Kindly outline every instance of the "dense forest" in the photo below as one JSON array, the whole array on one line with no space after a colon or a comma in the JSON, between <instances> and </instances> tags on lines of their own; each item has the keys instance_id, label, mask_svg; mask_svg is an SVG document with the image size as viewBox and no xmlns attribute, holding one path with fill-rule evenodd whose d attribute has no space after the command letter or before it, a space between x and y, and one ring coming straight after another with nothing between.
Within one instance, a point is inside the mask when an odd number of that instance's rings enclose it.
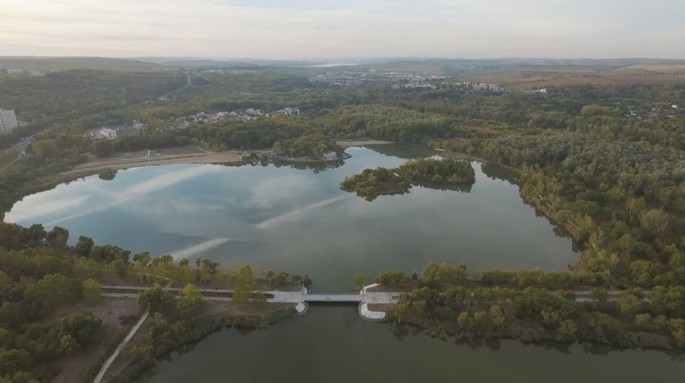
<instances>
[{"instance_id":1,"label":"dense forest","mask_svg":"<svg viewBox=\"0 0 685 383\"><path fill-rule=\"evenodd\" d=\"M182 73L122 73L87 71L58 72L41 78L16 78L0 74L0 83L5 90L0 100L4 108L15 108L28 124L13 135L1 135L0 142L12 143L30 125L30 132L41 131L29 147L30 155L0 176L3 212L27 192L43 189L65 179L55 175L83 161L86 153L107 156L120 151L130 151L196 144L212 150L245 149L272 149L285 157L320 156L324 150L342 151L334 145L335 139L368 138L429 145L468 154L518 170L522 197L569 234L582 254L575 268L606 271L648 288L651 284L682 283L685 279L685 215L685 153L685 114L677 105L685 105L685 87L676 85L572 86L547 89L545 94L512 91L499 94L464 91L449 85L430 90L391 89L385 81L373 81L345 88L309 81L305 70L254 69L189 75L193 84L188 86ZM198 112L239 111L249 107L273 110L287 106L298 106L303 114L245 120L228 119L209 124L191 124L183 129L172 128L174 119ZM135 119L145 122L146 128L112 141L91 141L82 136L87 129ZM171 102L158 102L155 96L170 95Z\"/></svg>"}]
</instances>

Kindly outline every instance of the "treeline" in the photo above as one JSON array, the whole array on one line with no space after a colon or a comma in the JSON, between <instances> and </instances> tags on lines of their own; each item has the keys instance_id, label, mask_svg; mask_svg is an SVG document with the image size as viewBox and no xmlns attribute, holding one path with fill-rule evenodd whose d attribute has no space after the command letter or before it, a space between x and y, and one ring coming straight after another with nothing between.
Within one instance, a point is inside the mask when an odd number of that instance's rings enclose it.
<instances>
[{"instance_id":1,"label":"treeline","mask_svg":"<svg viewBox=\"0 0 685 383\"><path fill-rule=\"evenodd\" d=\"M421 285L427 285L444 290L451 286L461 286L470 288L481 287L502 287L518 289L529 287L537 287L555 290L572 289L589 289L597 287L608 288L626 287L621 285L606 272L567 271L545 272L538 268L514 271L494 269L486 269L479 272L469 272L464 264L428 263L420 275L416 273L409 275L402 271L383 271L374 278L376 283L401 290L411 289Z\"/></svg>"},{"instance_id":2,"label":"treeline","mask_svg":"<svg viewBox=\"0 0 685 383\"><path fill-rule=\"evenodd\" d=\"M451 138L454 133L452 127L455 121L451 118L435 114L419 112L411 109L396 106L376 105L367 105L346 106L336 109L322 118L323 129L331 135L338 137L351 138L362 138L367 137L403 143L419 144L424 143L426 138Z\"/></svg>"},{"instance_id":3,"label":"treeline","mask_svg":"<svg viewBox=\"0 0 685 383\"><path fill-rule=\"evenodd\" d=\"M405 290L391 314L395 322L416 324L424 328L432 335L479 342L488 339L516 339L532 342L551 340L561 342L590 341L621 347L640 347L670 349L685 349L685 286L658 286L651 290L636 288L619 291L609 290L614 282L605 274L559 272L547 273L537 270L513 272L489 270L474 274L468 274L464 265L431 264L426 266L421 274L409 276L400 271L380 273L375 280L386 286Z\"/></svg>"},{"instance_id":4,"label":"treeline","mask_svg":"<svg viewBox=\"0 0 685 383\"><path fill-rule=\"evenodd\" d=\"M685 247L682 219L685 215L685 191L682 187L685 177L685 152L670 147L639 143L611 141L582 134L556 133L533 136L509 136L493 140L484 145L482 153L489 158L497 159L499 163L521 169L521 195L553 221L566 229L583 252L576 267L594 271L608 271L618 278L647 287L660 284L685 284L685 257L682 252Z\"/></svg>"},{"instance_id":5,"label":"treeline","mask_svg":"<svg viewBox=\"0 0 685 383\"><path fill-rule=\"evenodd\" d=\"M408 193L412 186L421 186L434 189L463 191L468 192L475 181L475 173L469 162L452 159L421 159L409 161L398 168L392 169L383 168L371 169L366 169L360 174L345 178L341 183L341 189L348 192L355 192L358 196L363 197L368 201L372 201L380 195L392 195Z\"/></svg>"},{"instance_id":6,"label":"treeline","mask_svg":"<svg viewBox=\"0 0 685 383\"><path fill-rule=\"evenodd\" d=\"M273 151L275 155L291 158L304 157L318 159L323 158L323 154L329 150L338 154L342 154L343 150L336 143L334 139L322 134L308 134L297 137L276 142L273 147Z\"/></svg>"}]
</instances>

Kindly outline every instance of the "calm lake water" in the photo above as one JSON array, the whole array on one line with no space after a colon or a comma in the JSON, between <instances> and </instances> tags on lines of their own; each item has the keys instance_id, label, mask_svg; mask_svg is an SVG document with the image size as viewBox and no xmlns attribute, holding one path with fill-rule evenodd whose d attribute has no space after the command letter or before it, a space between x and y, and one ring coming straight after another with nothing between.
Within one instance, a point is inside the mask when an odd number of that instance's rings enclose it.
<instances>
[{"instance_id":1,"label":"calm lake water","mask_svg":"<svg viewBox=\"0 0 685 383\"><path fill-rule=\"evenodd\" d=\"M270 269L309 274L315 282L311 290L335 292L351 291L351 276L359 272L371 277L381 270L398 269L418 273L428 261L465 263L471 271L491 267L510 269L538 267L548 270L562 270L577 257L569 240L556 235L546 219L536 216L534 209L522 203L512 175L504 169L473 162L477 181L469 193L415 188L407 195L378 197L373 203L338 189L343 178L377 166L394 167L413 157L435 155L423 148L390 145L371 148L348 148L352 157L341 167L322 170L254 166L182 165L138 168L119 172L113 181L104 181L94 175L27 198L16 204L5 220L24 224L43 223L48 229L57 224L68 229L75 238L79 234L92 237L99 243L113 243L136 252L148 250L156 255L171 254L176 258L200 256L219 261L224 265L251 264L263 271ZM353 307L312 307L305 316L289 319L269 329L244 335L230 329L209 337L190 352L163 363L150 382L385 382L449 381L486 382L582 382L661 382L680 381L685 374L685 364L658 352L624 351L601 356L587 353L578 345L563 352L503 341L496 352L486 346L476 349L415 334L398 338L390 325L362 322Z\"/></svg>"},{"instance_id":2,"label":"calm lake water","mask_svg":"<svg viewBox=\"0 0 685 383\"><path fill-rule=\"evenodd\" d=\"M251 264L263 271L271 269L310 274L314 281L313 289L319 291L341 291L351 289L351 276L359 272L371 276L383 270L394 269L419 272L430 261L464 263L472 270L494 267L506 269L538 266L548 270L565 269L576 257L569 240L556 236L551 225L521 201L517 186L501 179L490 178L484 174L479 163L473 162L477 181L469 193L434 190L416 187L408 194L400 196L382 196L371 202L340 190L339 185L345 176L356 174L367 168L399 166L408 157L434 154L417 147L381 146L376 151L366 148L348 148L352 157L341 167L320 171L269 166L180 165L138 168L119 172L114 180L106 181L94 176L59 186L53 190L26 197L7 214L6 220L22 224L43 223L48 228L57 225L68 228L74 242L78 235L90 236L100 243L112 243L136 252L148 250L156 255L171 254L178 258L199 256L219 261L224 265Z\"/></svg>"}]
</instances>

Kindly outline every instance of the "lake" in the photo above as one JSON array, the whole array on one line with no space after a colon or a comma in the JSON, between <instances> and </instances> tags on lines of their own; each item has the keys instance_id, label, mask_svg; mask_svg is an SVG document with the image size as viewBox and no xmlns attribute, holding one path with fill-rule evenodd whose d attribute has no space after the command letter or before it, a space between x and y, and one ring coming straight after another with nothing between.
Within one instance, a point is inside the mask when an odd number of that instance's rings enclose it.
<instances>
[{"instance_id":1,"label":"lake","mask_svg":"<svg viewBox=\"0 0 685 383\"><path fill-rule=\"evenodd\" d=\"M569 240L555 235L551 225L521 201L517 186L503 179L489 177L483 173L480 163L473 162L477 181L469 193L442 191L416 187L408 194L400 196L382 196L371 202L340 190L339 185L342 180L367 168L400 166L409 157L435 154L422 148L391 145L374 149L354 147L346 150L352 157L342 166L322 171L270 166L177 165L139 168L121 171L110 182L91 176L24 198L6 216L6 221L24 224L43 223L48 229L57 224L72 232L72 244L80 234L91 237L98 243L112 243L136 252L149 250L155 255L171 254L176 258L200 256L218 261L225 265L250 264L264 272L268 269L310 274L315 291L348 291L352 286L350 279L355 273L364 273L370 277L383 270L396 269L419 273L426 263L433 261L465 264L472 270L494 267L505 269L540 267L546 270L564 270L576 257Z\"/></svg>"},{"instance_id":2,"label":"lake","mask_svg":"<svg viewBox=\"0 0 685 383\"><path fill-rule=\"evenodd\" d=\"M468 193L417 188L403 196L382 196L371 203L338 188L343 178L377 166L396 167L412 157L436 155L423 148L392 145L367 148L347 148L350 157L341 167L317 170L270 166L179 165L121 170L111 182L93 176L24 198L7 215L6 220L27 225L35 223L64 226L73 234L90 236L100 243L112 243L137 252L149 250L155 255L170 254L177 258L202 256L226 265L251 264L263 271L270 269L310 274L314 291L343 292L352 290L351 277L360 272L370 277L382 270L397 269L418 273L428 261L465 263L471 271L487 268L563 270L576 259L570 240L557 236L548 221L522 202L511 171L472 161L477 181ZM685 364L660 352L633 350L597 355L576 344L562 351L507 341L477 348L410 333L398 334L391 325L363 322L352 306L313 307L302 317L290 318L266 330L243 334L233 329L213 334L189 352L161 363L150 383L196 382L382 382L413 383L418 381L515 382L661 382L680 381L685 374Z\"/></svg>"}]
</instances>

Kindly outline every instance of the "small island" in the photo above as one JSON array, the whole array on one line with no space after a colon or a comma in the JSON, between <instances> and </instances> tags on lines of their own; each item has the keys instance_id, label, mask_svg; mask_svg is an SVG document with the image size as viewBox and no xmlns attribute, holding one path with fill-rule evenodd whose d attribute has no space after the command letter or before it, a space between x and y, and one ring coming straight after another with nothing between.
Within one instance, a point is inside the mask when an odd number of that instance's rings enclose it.
<instances>
[{"instance_id":1,"label":"small island","mask_svg":"<svg viewBox=\"0 0 685 383\"><path fill-rule=\"evenodd\" d=\"M360 174L345 178L341 184L341 189L348 192L355 192L358 196L363 197L368 201L372 201L381 195L392 195L408 193L412 186L420 186L435 189L468 192L475 182L475 173L469 162L455 159L435 159L429 158L409 161L398 168L390 169L385 168L367 169Z\"/></svg>"}]
</instances>

